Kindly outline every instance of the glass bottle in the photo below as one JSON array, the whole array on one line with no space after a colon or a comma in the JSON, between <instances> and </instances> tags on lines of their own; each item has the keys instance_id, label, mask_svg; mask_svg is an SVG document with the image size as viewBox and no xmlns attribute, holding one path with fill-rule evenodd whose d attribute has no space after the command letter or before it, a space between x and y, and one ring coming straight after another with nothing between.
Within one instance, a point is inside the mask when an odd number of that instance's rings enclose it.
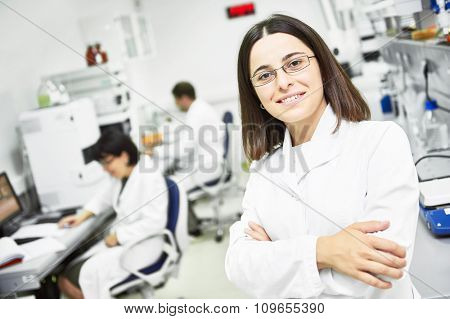
<instances>
[{"instance_id":1,"label":"glass bottle","mask_svg":"<svg viewBox=\"0 0 450 319\"><path fill-rule=\"evenodd\" d=\"M85 55L87 63L88 66L92 66L96 64L95 55L94 50L92 45L88 45L87 50Z\"/></svg>"},{"instance_id":2,"label":"glass bottle","mask_svg":"<svg viewBox=\"0 0 450 319\"><path fill-rule=\"evenodd\" d=\"M435 150L444 149L448 148L448 130L447 125L443 119L436 113L438 106L436 100L427 100L425 103L425 112L422 118L422 123L425 145L426 150L429 151Z\"/></svg>"}]
</instances>

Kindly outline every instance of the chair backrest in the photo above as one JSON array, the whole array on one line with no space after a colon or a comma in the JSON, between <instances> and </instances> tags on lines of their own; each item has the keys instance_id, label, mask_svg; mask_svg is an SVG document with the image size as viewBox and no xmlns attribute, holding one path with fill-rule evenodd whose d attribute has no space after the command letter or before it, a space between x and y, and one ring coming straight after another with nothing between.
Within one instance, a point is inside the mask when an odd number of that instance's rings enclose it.
<instances>
[{"instance_id":1,"label":"chair backrest","mask_svg":"<svg viewBox=\"0 0 450 319\"><path fill-rule=\"evenodd\" d=\"M187 222L187 200L185 192L172 180L168 177L165 177L165 179L168 191L168 216L166 228L173 234L179 249L182 253L187 246L189 242Z\"/></svg>"},{"instance_id":2,"label":"chair backrest","mask_svg":"<svg viewBox=\"0 0 450 319\"><path fill-rule=\"evenodd\" d=\"M224 151L223 158L225 159L227 158L230 146L230 139L229 124L232 124L233 122L233 115L230 111L226 111L223 116L222 120L225 124L225 130L224 147Z\"/></svg>"}]
</instances>

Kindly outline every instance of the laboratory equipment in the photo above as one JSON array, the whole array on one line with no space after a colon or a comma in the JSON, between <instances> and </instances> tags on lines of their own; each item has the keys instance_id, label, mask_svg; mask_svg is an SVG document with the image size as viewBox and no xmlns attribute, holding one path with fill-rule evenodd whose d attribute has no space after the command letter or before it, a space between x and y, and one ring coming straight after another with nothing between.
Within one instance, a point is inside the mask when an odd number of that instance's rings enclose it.
<instances>
[{"instance_id":1,"label":"laboratory equipment","mask_svg":"<svg viewBox=\"0 0 450 319\"><path fill-rule=\"evenodd\" d=\"M420 214L428 228L432 233L439 236L450 235L450 178L448 166L449 154L431 154L423 156L416 161L416 166L418 171L420 195ZM422 163L421 166L417 164Z\"/></svg>"},{"instance_id":2,"label":"laboratory equipment","mask_svg":"<svg viewBox=\"0 0 450 319\"><path fill-rule=\"evenodd\" d=\"M120 69L111 68L106 64L94 67L85 68L78 70L44 77L43 81L49 80L55 83L61 83L66 87L67 91L72 99L79 99L87 97L93 100L96 112L99 117L109 115L115 113L124 113L129 109L130 101L130 92L126 82L126 78L124 72Z\"/></svg>"},{"instance_id":3,"label":"laboratory equipment","mask_svg":"<svg viewBox=\"0 0 450 319\"><path fill-rule=\"evenodd\" d=\"M425 222L429 230L436 235L443 236L450 235L450 177L438 179L422 182L420 184L420 208L421 216Z\"/></svg>"},{"instance_id":4,"label":"laboratory equipment","mask_svg":"<svg viewBox=\"0 0 450 319\"><path fill-rule=\"evenodd\" d=\"M20 114L19 123L37 192L43 212L78 207L84 204L100 186L106 175L101 167L92 157L92 148L100 135L100 130L92 101L88 99L80 99L59 107L27 111Z\"/></svg>"}]
</instances>

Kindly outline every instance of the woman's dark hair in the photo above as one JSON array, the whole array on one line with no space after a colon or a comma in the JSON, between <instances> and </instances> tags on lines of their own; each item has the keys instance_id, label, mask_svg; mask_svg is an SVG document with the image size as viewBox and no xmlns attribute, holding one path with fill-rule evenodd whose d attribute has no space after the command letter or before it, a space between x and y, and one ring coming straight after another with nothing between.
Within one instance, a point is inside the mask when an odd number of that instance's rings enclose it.
<instances>
[{"instance_id":1,"label":"woman's dark hair","mask_svg":"<svg viewBox=\"0 0 450 319\"><path fill-rule=\"evenodd\" d=\"M96 161L100 161L109 155L120 156L122 152L126 152L129 157L128 166L136 165L138 161L138 149L129 136L123 133L116 129L108 129L103 132L98 140L94 146L93 151L93 157Z\"/></svg>"},{"instance_id":2,"label":"woman's dark hair","mask_svg":"<svg viewBox=\"0 0 450 319\"><path fill-rule=\"evenodd\" d=\"M193 100L197 99L196 98L196 96L194 87L188 82L180 82L176 84L172 90L172 94L177 98L181 98L184 94Z\"/></svg>"},{"instance_id":3,"label":"woman's dark hair","mask_svg":"<svg viewBox=\"0 0 450 319\"><path fill-rule=\"evenodd\" d=\"M238 58L238 79L242 124L243 143L246 156L251 160L258 160L267 153L272 153L276 147L283 142L285 127L284 123L270 115L266 110L260 108L260 102L250 79L250 52L255 43L266 35L277 33L284 33L296 37L312 50L318 63L322 78L324 90L324 98L330 105L338 119L335 131L339 128L342 118L352 122L359 122L370 118L370 111L366 103L335 58L319 34L306 24L294 18L285 15L275 14L253 26L246 34L241 45Z\"/></svg>"}]
</instances>

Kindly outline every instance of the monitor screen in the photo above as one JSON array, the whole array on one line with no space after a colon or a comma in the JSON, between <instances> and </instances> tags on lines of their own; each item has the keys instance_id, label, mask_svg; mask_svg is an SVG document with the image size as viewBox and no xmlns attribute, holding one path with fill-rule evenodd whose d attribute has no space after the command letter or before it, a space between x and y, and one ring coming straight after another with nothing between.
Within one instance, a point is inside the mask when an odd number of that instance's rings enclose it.
<instances>
[{"instance_id":1,"label":"monitor screen","mask_svg":"<svg viewBox=\"0 0 450 319\"><path fill-rule=\"evenodd\" d=\"M0 225L7 220L22 212L22 208L19 201L9 180L6 173L1 173L0 176Z\"/></svg>"}]
</instances>

